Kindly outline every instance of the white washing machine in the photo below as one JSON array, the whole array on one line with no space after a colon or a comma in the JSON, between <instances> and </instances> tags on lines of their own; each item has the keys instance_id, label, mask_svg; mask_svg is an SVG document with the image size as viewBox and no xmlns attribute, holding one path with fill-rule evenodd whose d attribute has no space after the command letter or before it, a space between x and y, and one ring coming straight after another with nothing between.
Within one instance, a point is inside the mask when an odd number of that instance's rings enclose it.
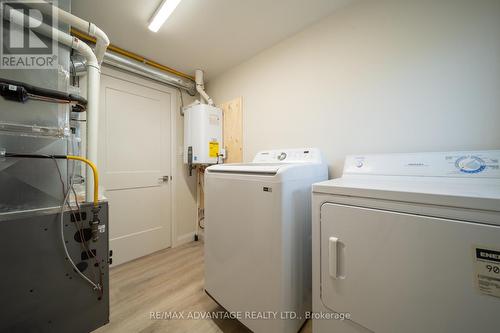
<instances>
[{"instance_id":1,"label":"white washing machine","mask_svg":"<svg viewBox=\"0 0 500 333\"><path fill-rule=\"evenodd\" d=\"M474 152L461 152L351 156L346 159L342 178L313 185L313 314L313 332L344 333L447 333L500 332L500 151L478 151Z\"/></svg>"},{"instance_id":2,"label":"white washing machine","mask_svg":"<svg viewBox=\"0 0 500 333\"><path fill-rule=\"evenodd\" d=\"M242 323L255 332L298 332L305 319L304 313L311 309L311 184L327 179L328 173L319 149L300 149L263 151L257 154L252 163L215 165L207 168L205 182L205 291L227 310L234 313Z\"/></svg>"}]
</instances>

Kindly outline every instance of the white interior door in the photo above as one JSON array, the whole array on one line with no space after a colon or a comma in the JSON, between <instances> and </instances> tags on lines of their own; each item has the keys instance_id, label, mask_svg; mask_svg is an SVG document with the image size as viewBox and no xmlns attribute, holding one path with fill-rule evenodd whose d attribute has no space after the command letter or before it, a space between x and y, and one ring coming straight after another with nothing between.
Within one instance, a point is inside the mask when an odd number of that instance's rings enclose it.
<instances>
[{"instance_id":1,"label":"white interior door","mask_svg":"<svg viewBox=\"0 0 500 333\"><path fill-rule=\"evenodd\" d=\"M116 75L103 73L101 80L99 166L101 170L103 184L110 208L110 248L113 252L113 265L119 264L171 246L171 114L173 97L170 93L147 86L147 81L134 79L134 76L124 74Z\"/></svg>"}]
</instances>

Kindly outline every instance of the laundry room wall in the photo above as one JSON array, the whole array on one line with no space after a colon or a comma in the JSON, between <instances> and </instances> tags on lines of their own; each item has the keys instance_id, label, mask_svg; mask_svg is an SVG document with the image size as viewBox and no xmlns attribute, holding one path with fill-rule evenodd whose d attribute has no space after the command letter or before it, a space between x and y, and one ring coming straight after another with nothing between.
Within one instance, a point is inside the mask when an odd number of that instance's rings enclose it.
<instances>
[{"instance_id":1,"label":"laundry room wall","mask_svg":"<svg viewBox=\"0 0 500 333\"><path fill-rule=\"evenodd\" d=\"M340 177L345 154L487 149L500 148L500 0L454 0L394 1L371 0L360 1L336 11L332 15L257 55L223 74L209 80L207 87L209 94L219 103L243 96L244 160L249 161L260 149L309 146L319 147L324 153L330 166L330 177ZM235 40L235 46L246 41Z\"/></svg>"}]
</instances>

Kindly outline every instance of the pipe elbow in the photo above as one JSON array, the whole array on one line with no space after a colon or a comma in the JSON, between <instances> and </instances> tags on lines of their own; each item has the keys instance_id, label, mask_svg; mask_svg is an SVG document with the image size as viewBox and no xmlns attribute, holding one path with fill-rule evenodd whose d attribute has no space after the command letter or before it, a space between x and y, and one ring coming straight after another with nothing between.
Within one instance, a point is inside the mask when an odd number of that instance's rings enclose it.
<instances>
[{"instance_id":1,"label":"pipe elbow","mask_svg":"<svg viewBox=\"0 0 500 333\"><path fill-rule=\"evenodd\" d=\"M95 36L96 39L95 54L99 65L103 62L104 56L107 49L110 43L109 37L105 34L103 30L102 30L94 24L93 23L89 25L91 26L93 31L92 35Z\"/></svg>"},{"instance_id":2,"label":"pipe elbow","mask_svg":"<svg viewBox=\"0 0 500 333\"><path fill-rule=\"evenodd\" d=\"M95 37L103 42L104 45L109 46L110 42L110 40L109 38L104 31L92 23L91 26L92 24L95 28Z\"/></svg>"},{"instance_id":3,"label":"pipe elbow","mask_svg":"<svg viewBox=\"0 0 500 333\"><path fill-rule=\"evenodd\" d=\"M205 91L204 88L204 74L202 70L198 69L196 70L195 71L195 77L196 89L199 94L200 94L201 98L205 100L209 105L214 106L214 102L213 101Z\"/></svg>"},{"instance_id":4,"label":"pipe elbow","mask_svg":"<svg viewBox=\"0 0 500 333\"><path fill-rule=\"evenodd\" d=\"M87 62L87 66L91 66L94 67L99 68L99 63L96 56L92 50L90 46L78 39L79 38L74 37L73 40L73 48L85 58Z\"/></svg>"},{"instance_id":5,"label":"pipe elbow","mask_svg":"<svg viewBox=\"0 0 500 333\"><path fill-rule=\"evenodd\" d=\"M88 22L72 14L61 9L56 7L57 12L59 20L68 24L77 29L82 31L86 31L91 36L96 38L95 53L97 57L97 64L99 67L103 60L106 50L110 43L108 36L98 27L94 23Z\"/></svg>"},{"instance_id":6,"label":"pipe elbow","mask_svg":"<svg viewBox=\"0 0 500 333\"><path fill-rule=\"evenodd\" d=\"M214 104L214 102L213 101L205 91L202 85L198 85L197 83L196 88L197 92L199 93L202 99L204 99L207 103L208 104L213 106Z\"/></svg>"}]
</instances>

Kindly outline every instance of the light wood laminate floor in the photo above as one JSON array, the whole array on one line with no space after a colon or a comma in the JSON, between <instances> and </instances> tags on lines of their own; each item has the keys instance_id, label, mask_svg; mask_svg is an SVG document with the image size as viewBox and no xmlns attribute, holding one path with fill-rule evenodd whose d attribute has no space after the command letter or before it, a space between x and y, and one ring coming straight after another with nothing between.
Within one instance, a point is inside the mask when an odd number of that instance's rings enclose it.
<instances>
[{"instance_id":1,"label":"light wood laminate floor","mask_svg":"<svg viewBox=\"0 0 500 333\"><path fill-rule=\"evenodd\" d=\"M236 320L188 319L150 319L150 312L182 312L186 314L190 312L217 311L224 310L205 294L203 287L203 242L193 242L173 249L166 249L122 265L112 268L110 272L110 294L111 310L110 323L93 333L133 333L137 332L146 333L159 332L178 333L201 332L250 332L247 328ZM311 333L311 323L307 322L300 333Z\"/></svg>"}]
</instances>

